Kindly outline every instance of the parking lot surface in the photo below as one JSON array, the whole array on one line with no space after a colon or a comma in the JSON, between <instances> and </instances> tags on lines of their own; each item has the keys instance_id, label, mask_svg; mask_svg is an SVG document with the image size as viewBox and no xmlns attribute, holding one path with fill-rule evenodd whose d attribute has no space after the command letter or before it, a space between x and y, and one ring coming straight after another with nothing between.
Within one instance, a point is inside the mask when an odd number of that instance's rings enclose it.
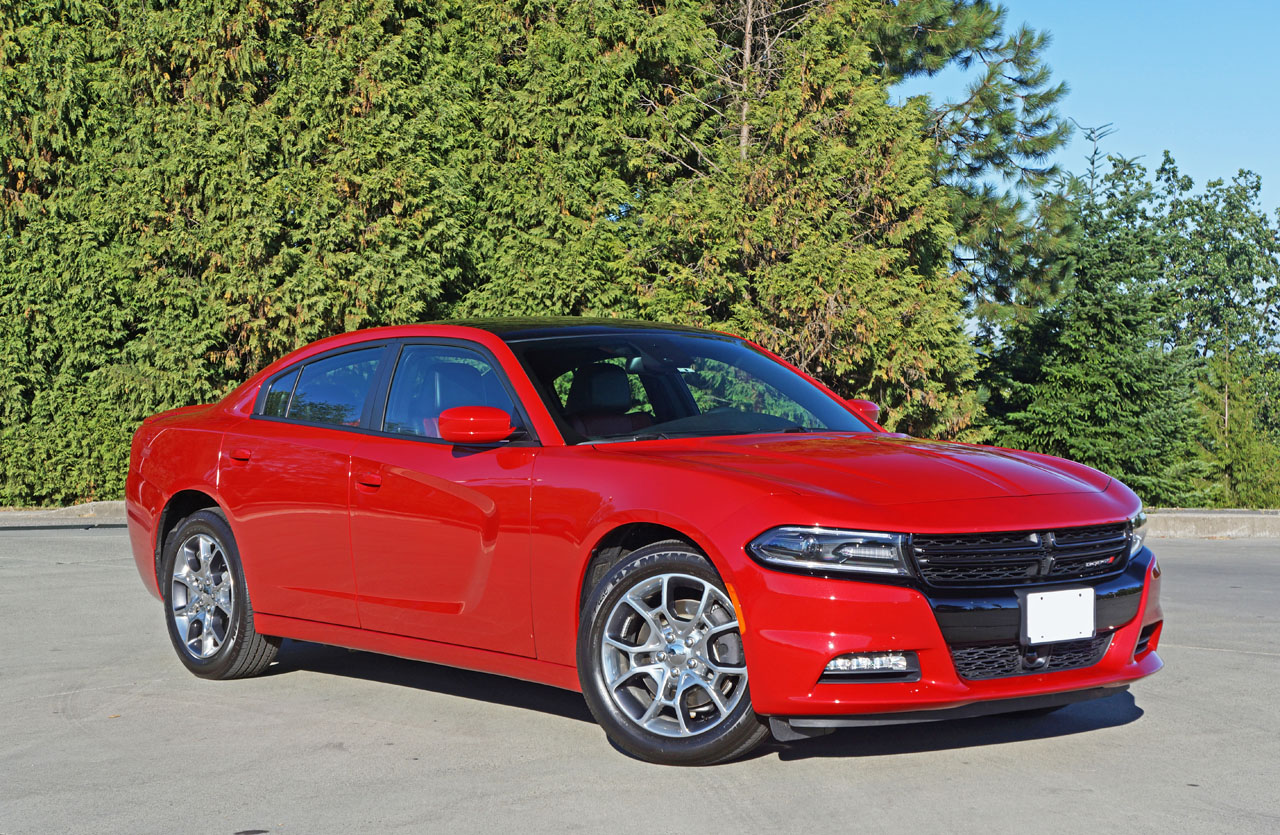
<instances>
[{"instance_id":1,"label":"parking lot surface","mask_svg":"<svg viewBox=\"0 0 1280 835\"><path fill-rule=\"evenodd\" d=\"M662 768L630 759L610 746L577 694L503 678L327 647L287 642L270 674L250 681L210 682L189 676L172 653L159 606L138 581L123 528L0 531L0 834L51 833L603 832L1254 832L1280 832L1280 540L1158 540L1154 544L1164 570L1164 671L1121 696L1077 705L1040 719L998 717L871 729L851 729L800 743L766 745L745 761L703 769Z\"/></svg>"}]
</instances>

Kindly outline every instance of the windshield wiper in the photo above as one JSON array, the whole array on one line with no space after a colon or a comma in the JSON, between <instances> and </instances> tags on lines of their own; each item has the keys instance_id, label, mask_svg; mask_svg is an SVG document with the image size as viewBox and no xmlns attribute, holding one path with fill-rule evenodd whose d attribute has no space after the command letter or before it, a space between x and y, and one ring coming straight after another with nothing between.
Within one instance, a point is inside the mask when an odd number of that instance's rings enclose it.
<instances>
[{"instance_id":1,"label":"windshield wiper","mask_svg":"<svg viewBox=\"0 0 1280 835\"><path fill-rule=\"evenodd\" d=\"M657 431L659 432L650 432L635 434L630 439L635 441L656 440L670 439L672 435L665 432Z\"/></svg>"},{"instance_id":2,"label":"windshield wiper","mask_svg":"<svg viewBox=\"0 0 1280 835\"><path fill-rule=\"evenodd\" d=\"M668 439L672 436L663 432L646 432L648 433L631 434L609 435L597 437L590 437L578 443L587 444L594 444L628 442L634 441Z\"/></svg>"}]
</instances>

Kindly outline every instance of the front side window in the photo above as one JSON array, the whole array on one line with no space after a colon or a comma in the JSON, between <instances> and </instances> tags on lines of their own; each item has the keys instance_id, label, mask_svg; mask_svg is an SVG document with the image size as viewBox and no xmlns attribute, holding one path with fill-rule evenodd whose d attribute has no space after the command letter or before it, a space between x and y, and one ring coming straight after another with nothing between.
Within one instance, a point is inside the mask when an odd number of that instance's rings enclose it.
<instances>
[{"instance_id":1,"label":"front side window","mask_svg":"<svg viewBox=\"0 0 1280 835\"><path fill-rule=\"evenodd\" d=\"M359 425L365 401L372 388L383 346L345 352L311 362L302 368L285 415L291 419L317 423L353 427ZM275 390L273 386L267 400Z\"/></svg>"},{"instance_id":2,"label":"front side window","mask_svg":"<svg viewBox=\"0 0 1280 835\"><path fill-rule=\"evenodd\" d=\"M390 387L382 430L391 433L428 438L439 438L437 420L446 409L463 406L489 406L507 411L515 428L520 426L518 413L498 373L487 359L477 352L456 346L409 344L402 349Z\"/></svg>"},{"instance_id":3,"label":"front side window","mask_svg":"<svg viewBox=\"0 0 1280 835\"><path fill-rule=\"evenodd\" d=\"M510 341L510 346L536 384L548 408L570 442L810 431L872 432L840 402L796 372L738 339L707 334L649 332L636 334L575 336Z\"/></svg>"}]
</instances>

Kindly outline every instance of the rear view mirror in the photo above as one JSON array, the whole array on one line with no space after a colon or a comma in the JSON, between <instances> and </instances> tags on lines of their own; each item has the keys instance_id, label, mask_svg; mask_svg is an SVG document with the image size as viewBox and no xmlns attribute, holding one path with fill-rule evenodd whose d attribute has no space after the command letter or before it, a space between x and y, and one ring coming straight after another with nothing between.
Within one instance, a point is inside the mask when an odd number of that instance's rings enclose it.
<instances>
[{"instance_id":1,"label":"rear view mirror","mask_svg":"<svg viewBox=\"0 0 1280 835\"><path fill-rule=\"evenodd\" d=\"M879 405L873 401L865 399L849 399L845 401L855 412L859 416L873 423L878 425L881 410Z\"/></svg>"},{"instance_id":2,"label":"rear view mirror","mask_svg":"<svg viewBox=\"0 0 1280 835\"><path fill-rule=\"evenodd\" d=\"M447 409L440 414L437 420L437 431L441 439L456 444L481 444L498 442L511 436L515 431L508 413L502 409L486 406L461 406Z\"/></svg>"}]
</instances>

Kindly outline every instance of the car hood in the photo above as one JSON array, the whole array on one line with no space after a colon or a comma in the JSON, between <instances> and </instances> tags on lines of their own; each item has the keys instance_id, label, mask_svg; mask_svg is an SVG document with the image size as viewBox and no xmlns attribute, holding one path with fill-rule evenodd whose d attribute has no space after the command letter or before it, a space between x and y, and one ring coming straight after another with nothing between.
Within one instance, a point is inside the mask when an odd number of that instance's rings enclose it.
<instances>
[{"instance_id":1,"label":"car hood","mask_svg":"<svg viewBox=\"0 0 1280 835\"><path fill-rule=\"evenodd\" d=\"M908 503L1059 494L1097 493L1105 491L1112 479L1094 469L1050 456L991 447L931 441L887 434L865 435L817 434L721 437L617 444L608 445L609 451L717 470L750 479L759 479L796 493L819 493L876 505L899 505Z\"/></svg>"}]
</instances>

